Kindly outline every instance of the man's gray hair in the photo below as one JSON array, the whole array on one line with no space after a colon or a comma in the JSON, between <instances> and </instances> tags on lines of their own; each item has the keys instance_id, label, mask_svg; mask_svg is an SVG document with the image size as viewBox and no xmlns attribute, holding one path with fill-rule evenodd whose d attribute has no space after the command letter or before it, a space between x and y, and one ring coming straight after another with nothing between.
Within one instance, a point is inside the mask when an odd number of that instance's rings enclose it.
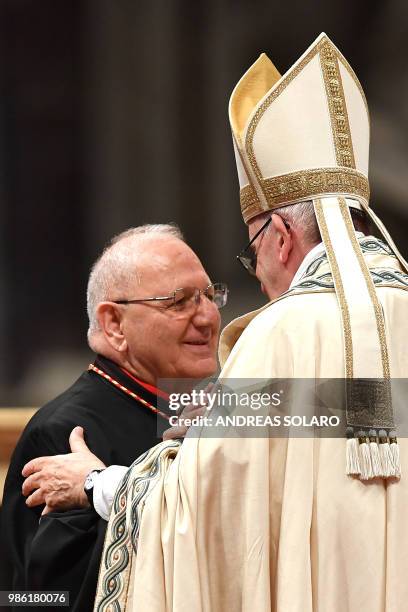
<instances>
[{"instance_id":1,"label":"man's gray hair","mask_svg":"<svg viewBox=\"0 0 408 612\"><path fill-rule=\"evenodd\" d=\"M297 227L302 229L304 241L308 244L311 244L320 242L320 235L314 211L313 202L309 200L303 202L275 209L272 212L277 214L283 218L291 226Z\"/></svg>"},{"instance_id":2,"label":"man's gray hair","mask_svg":"<svg viewBox=\"0 0 408 612\"><path fill-rule=\"evenodd\" d=\"M137 264L145 239L154 236L184 240L183 236L176 224L147 224L129 229L113 237L92 267L87 286L87 309L89 321L88 342L92 349L92 336L100 329L96 314L97 307L101 302L112 299L117 299L124 296L118 294L118 291L125 292L128 286L138 277Z\"/></svg>"},{"instance_id":3,"label":"man's gray hair","mask_svg":"<svg viewBox=\"0 0 408 612\"><path fill-rule=\"evenodd\" d=\"M273 210L268 213L275 213L282 217L290 226L296 227L302 230L304 243L310 245L315 245L322 241L320 232L315 215L313 203L310 199L299 203L281 207ZM369 220L365 212L354 208L350 208L350 212L355 229L361 231L365 234L370 233L370 227Z\"/></svg>"}]
</instances>

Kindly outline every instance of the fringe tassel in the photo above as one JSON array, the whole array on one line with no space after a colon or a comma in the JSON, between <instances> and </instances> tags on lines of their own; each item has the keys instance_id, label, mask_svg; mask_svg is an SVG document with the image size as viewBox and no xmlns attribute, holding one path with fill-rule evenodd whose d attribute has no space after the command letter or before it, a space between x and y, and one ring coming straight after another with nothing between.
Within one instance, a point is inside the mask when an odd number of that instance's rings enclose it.
<instances>
[{"instance_id":1,"label":"fringe tassel","mask_svg":"<svg viewBox=\"0 0 408 612\"><path fill-rule=\"evenodd\" d=\"M379 430L379 446L380 456L382 468L382 477L388 478L394 475L394 461L387 434L385 430Z\"/></svg>"},{"instance_id":2,"label":"fringe tassel","mask_svg":"<svg viewBox=\"0 0 408 612\"><path fill-rule=\"evenodd\" d=\"M387 436L386 430L381 430L377 431L372 428L369 432L361 430L357 432L350 425L346 432L347 437L346 450L346 474L350 476L358 476L363 481L378 477L387 478L401 478L401 472L400 451L395 432L391 431Z\"/></svg>"},{"instance_id":3,"label":"fringe tassel","mask_svg":"<svg viewBox=\"0 0 408 612\"><path fill-rule=\"evenodd\" d=\"M378 477L383 476L383 471L381 462L380 458L379 445L377 441L377 435L375 430L370 430L369 435L369 440L370 454L372 470L372 477Z\"/></svg>"},{"instance_id":4,"label":"fringe tassel","mask_svg":"<svg viewBox=\"0 0 408 612\"><path fill-rule=\"evenodd\" d=\"M364 432L360 431L358 435L359 437L359 459L361 470L360 476L361 480L367 480L373 478L373 472L371 460L370 448L369 443L369 439Z\"/></svg>"},{"instance_id":5,"label":"fringe tassel","mask_svg":"<svg viewBox=\"0 0 408 612\"><path fill-rule=\"evenodd\" d=\"M361 471L359 459L358 445L358 441L354 436L354 431L352 427L348 428L346 433L347 437L346 450L346 475L360 475Z\"/></svg>"},{"instance_id":6,"label":"fringe tassel","mask_svg":"<svg viewBox=\"0 0 408 612\"><path fill-rule=\"evenodd\" d=\"M394 472L392 475L397 478L401 477L400 451L395 432L390 432L389 436L390 442L390 448L393 460L393 464Z\"/></svg>"}]
</instances>

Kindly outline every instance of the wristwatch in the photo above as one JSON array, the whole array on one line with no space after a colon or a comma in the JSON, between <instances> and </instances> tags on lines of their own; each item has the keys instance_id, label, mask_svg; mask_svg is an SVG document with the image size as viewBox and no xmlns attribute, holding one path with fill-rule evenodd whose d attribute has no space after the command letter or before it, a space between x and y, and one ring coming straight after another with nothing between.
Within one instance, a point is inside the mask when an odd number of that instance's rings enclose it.
<instances>
[{"instance_id":1,"label":"wristwatch","mask_svg":"<svg viewBox=\"0 0 408 612\"><path fill-rule=\"evenodd\" d=\"M90 471L85 480L84 487L84 491L88 499L90 505L94 510L93 496L94 490L95 478L97 474L103 471L103 467L102 469L94 469Z\"/></svg>"}]
</instances>

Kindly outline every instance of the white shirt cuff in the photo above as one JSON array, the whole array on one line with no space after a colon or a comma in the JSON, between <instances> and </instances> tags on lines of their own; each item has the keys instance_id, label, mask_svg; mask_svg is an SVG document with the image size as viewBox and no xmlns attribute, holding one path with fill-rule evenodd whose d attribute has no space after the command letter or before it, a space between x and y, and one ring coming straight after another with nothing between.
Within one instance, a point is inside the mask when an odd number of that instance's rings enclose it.
<instances>
[{"instance_id":1,"label":"white shirt cuff","mask_svg":"<svg viewBox=\"0 0 408 612\"><path fill-rule=\"evenodd\" d=\"M108 467L98 474L96 476L94 480L93 503L96 511L104 520L108 521L114 496L118 486L129 468L125 466L113 465Z\"/></svg>"}]
</instances>

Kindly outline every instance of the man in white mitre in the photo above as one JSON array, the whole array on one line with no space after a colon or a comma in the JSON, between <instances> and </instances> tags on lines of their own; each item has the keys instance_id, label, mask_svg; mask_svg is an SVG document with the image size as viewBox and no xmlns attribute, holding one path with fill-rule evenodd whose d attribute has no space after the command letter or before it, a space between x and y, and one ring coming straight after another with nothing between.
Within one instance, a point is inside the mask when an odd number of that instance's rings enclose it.
<instances>
[{"instance_id":1,"label":"man in white mitre","mask_svg":"<svg viewBox=\"0 0 408 612\"><path fill-rule=\"evenodd\" d=\"M157 446L134 463L117 488L108 526L95 610L223 612L398 612L407 608L408 594L406 572L408 561L408 453L394 380L405 378L408 367L406 314L408 310L408 268L381 222L369 208L368 161L369 123L367 106L362 88L349 64L325 34L321 35L283 77L263 53L237 84L231 97L229 110L240 183L241 210L249 232L250 243L239 257L246 268L257 277L270 300L269 304L230 323L222 334L219 353L222 366L221 379L283 379L287 378L344 379L348 382L344 411L344 438L209 437L188 435L182 444L175 439ZM370 218L384 238L368 235Z\"/></svg>"}]
</instances>

